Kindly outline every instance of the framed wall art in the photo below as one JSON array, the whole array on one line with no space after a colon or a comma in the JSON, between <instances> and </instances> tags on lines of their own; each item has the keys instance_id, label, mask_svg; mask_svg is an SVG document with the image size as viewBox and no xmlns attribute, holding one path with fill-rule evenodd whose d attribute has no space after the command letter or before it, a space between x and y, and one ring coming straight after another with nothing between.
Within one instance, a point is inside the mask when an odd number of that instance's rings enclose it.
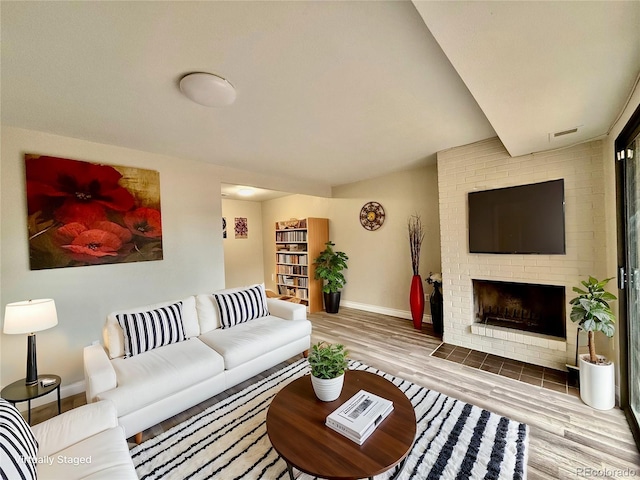
<instances>
[{"instance_id":1,"label":"framed wall art","mask_svg":"<svg viewBox=\"0 0 640 480\"><path fill-rule=\"evenodd\" d=\"M235 217L235 225L234 229L235 231L235 239L248 239L248 225L247 218L241 217Z\"/></svg>"},{"instance_id":2,"label":"framed wall art","mask_svg":"<svg viewBox=\"0 0 640 480\"><path fill-rule=\"evenodd\" d=\"M25 154L28 238L31 270L158 260L163 258L159 175L158 171L123 166L105 165L84 161L40 155Z\"/></svg>"}]
</instances>

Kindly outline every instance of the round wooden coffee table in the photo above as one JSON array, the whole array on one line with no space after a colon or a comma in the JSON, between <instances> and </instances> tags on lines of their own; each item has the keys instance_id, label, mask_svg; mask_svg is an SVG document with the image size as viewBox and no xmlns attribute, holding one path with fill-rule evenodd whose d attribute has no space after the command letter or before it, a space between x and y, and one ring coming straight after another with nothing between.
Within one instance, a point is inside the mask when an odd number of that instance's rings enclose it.
<instances>
[{"instance_id":1,"label":"round wooden coffee table","mask_svg":"<svg viewBox=\"0 0 640 480\"><path fill-rule=\"evenodd\" d=\"M414 442L416 431L416 418L413 406L403 392L389 381L375 374L362 371L351 370L345 373L345 383L340 397L332 402L321 402L315 395L308 375L295 380L285 387L274 397L267 413L266 423L268 436L275 450L286 461L290 477L293 480L292 466L303 472L322 478L342 480L368 478L381 474L405 460ZM395 407L393 411L361 446L324 425L326 417L361 389L392 401Z\"/></svg>"}]
</instances>

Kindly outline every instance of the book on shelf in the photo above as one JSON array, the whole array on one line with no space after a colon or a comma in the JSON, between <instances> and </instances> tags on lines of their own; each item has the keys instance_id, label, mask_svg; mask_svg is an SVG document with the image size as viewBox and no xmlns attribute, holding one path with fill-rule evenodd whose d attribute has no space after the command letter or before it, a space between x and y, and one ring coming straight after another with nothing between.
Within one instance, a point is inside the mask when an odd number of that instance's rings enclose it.
<instances>
[{"instance_id":1,"label":"book on shelf","mask_svg":"<svg viewBox=\"0 0 640 480\"><path fill-rule=\"evenodd\" d=\"M360 445L374 432L377 427L393 410L393 402L373 394L364 390L361 390L328 416L325 423L330 428L334 430Z\"/></svg>"}]
</instances>

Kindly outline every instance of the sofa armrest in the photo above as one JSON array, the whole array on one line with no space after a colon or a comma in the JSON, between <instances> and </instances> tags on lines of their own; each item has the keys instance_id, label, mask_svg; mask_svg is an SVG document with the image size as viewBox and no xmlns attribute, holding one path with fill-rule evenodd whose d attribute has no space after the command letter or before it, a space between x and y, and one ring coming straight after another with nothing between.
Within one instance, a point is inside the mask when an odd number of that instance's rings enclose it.
<instances>
[{"instance_id":1,"label":"sofa armrest","mask_svg":"<svg viewBox=\"0 0 640 480\"><path fill-rule=\"evenodd\" d=\"M87 403L95 402L98 394L116 388L117 384L117 379L115 371L104 348L100 345L92 345L84 348L83 355L86 395Z\"/></svg>"},{"instance_id":2,"label":"sofa armrest","mask_svg":"<svg viewBox=\"0 0 640 480\"><path fill-rule=\"evenodd\" d=\"M304 320L307 318L305 305L285 301L273 298L267 298L267 303L270 314L286 320Z\"/></svg>"},{"instance_id":3,"label":"sofa armrest","mask_svg":"<svg viewBox=\"0 0 640 480\"><path fill-rule=\"evenodd\" d=\"M39 457L49 456L96 434L118 426L117 412L113 403L109 401L101 401L73 409L32 427L33 432L39 444L38 453Z\"/></svg>"}]
</instances>

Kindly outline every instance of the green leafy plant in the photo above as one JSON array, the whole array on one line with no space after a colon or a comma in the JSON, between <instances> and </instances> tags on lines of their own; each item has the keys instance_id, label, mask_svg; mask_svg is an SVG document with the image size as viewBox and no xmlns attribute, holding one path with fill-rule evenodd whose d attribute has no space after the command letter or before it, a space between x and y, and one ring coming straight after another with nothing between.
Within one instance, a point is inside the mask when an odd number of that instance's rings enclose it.
<instances>
[{"instance_id":1,"label":"green leafy plant","mask_svg":"<svg viewBox=\"0 0 640 480\"><path fill-rule=\"evenodd\" d=\"M315 377L323 379L331 379L336 378L343 374L348 366L347 356L348 352L342 344L331 344L324 342L320 342L312 345L312 349L309 355L308 359L311 369L311 374Z\"/></svg>"},{"instance_id":2,"label":"green leafy plant","mask_svg":"<svg viewBox=\"0 0 640 480\"><path fill-rule=\"evenodd\" d=\"M348 256L343 252L332 250L335 245L331 240L325 243L326 247L314 261L315 271L314 278L324 280L323 289L323 293L334 293L339 291L347 282L341 270L347 269Z\"/></svg>"},{"instance_id":3,"label":"green leafy plant","mask_svg":"<svg viewBox=\"0 0 640 480\"><path fill-rule=\"evenodd\" d=\"M604 290L604 287L613 277L599 281L590 275L588 281L580 281L587 290L577 287L573 287L573 291L580 294L569 302L573 305L571 312L570 317L573 322L578 322L580 327L588 333L588 337L589 359L591 363L598 363L598 358L595 351L594 332L600 331L608 337L613 337L615 330L615 316L611 310L608 302L618 298L614 295Z\"/></svg>"}]
</instances>

